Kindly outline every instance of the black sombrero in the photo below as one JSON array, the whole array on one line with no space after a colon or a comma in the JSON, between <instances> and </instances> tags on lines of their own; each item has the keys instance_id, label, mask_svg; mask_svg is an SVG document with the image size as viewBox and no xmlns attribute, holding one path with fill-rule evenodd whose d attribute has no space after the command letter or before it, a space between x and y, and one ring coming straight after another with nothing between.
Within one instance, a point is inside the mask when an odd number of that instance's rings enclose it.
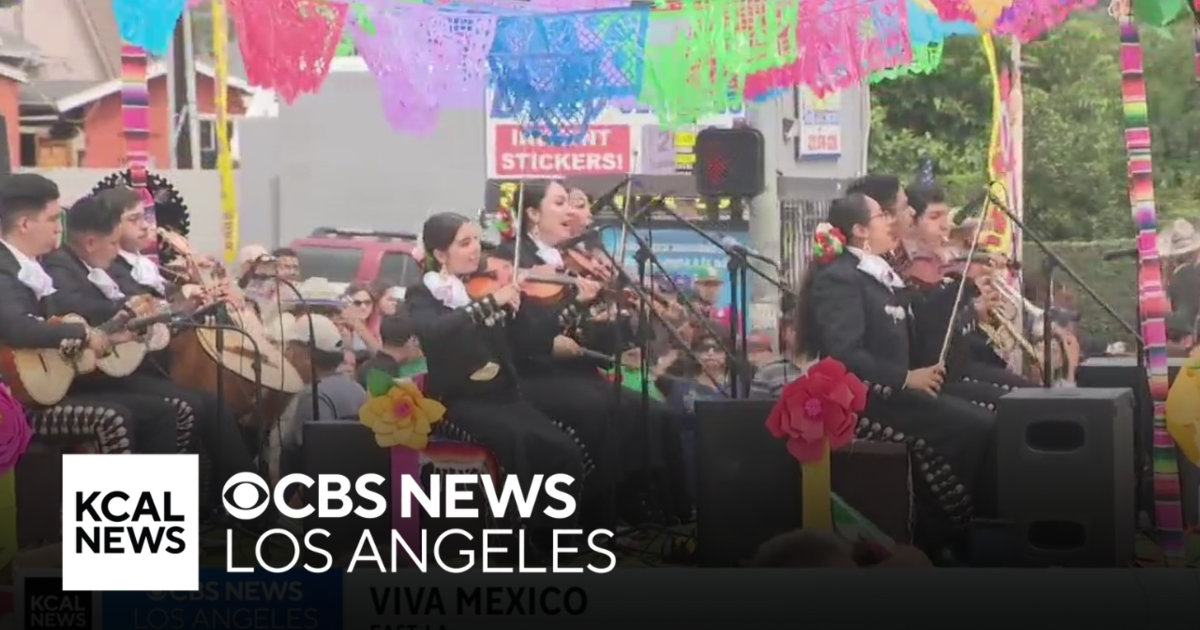
<instances>
[{"instance_id":1,"label":"black sombrero","mask_svg":"<svg viewBox=\"0 0 1200 630\"><path fill-rule=\"evenodd\" d=\"M186 237L190 231L190 218L187 206L181 195L167 179L151 172L147 172L145 188L154 200L156 222L159 227L163 227ZM92 195L107 189L121 187L133 188L131 172L127 169L107 176L93 188ZM176 254L163 244L160 236L158 242L158 255L161 262L166 264Z\"/></svg>"}]
</instances>

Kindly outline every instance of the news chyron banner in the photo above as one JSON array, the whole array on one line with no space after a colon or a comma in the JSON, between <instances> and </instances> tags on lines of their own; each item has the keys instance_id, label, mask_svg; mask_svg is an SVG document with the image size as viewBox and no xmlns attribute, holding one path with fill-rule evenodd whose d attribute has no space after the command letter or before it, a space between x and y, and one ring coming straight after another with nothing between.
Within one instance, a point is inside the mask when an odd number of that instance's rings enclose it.
<instances>
[{"instance_id":1,"label":"news chyron banner","mask_svg":"<svg viewBox=\"0 0 1200 630\"><path fill-rule=\"evenodd\" d=\"M7 630L491 630L495 628L663 630L677 624L762 628L833 627L851 623L900 624L911 622L925 628L1010 628L1035 622L1044 626L1087 623L1169 624L1173 627L1194 627L1192 607L1185 605L1200 592L1197 570L1085 569L867 569L851 570L646 569L621 570L607 574L421 574L415 571L387 574L369 571L235 575L218 570L201 570L199 591L116 593L61 592L61 579L43 574L18 578L18 613L0 623Z\"/></svg>"},{"instance_id":2,"label":"news chyron banner","mask_svg":"<svg viewBox=\"0 0 1200 630\"><path fill-rule=\"evenodd\" d=\"M632 103L618 102L606 108L588 127L585 137L572 146L550 146L523 133L521 123L504 105L489 92L486 125L487 178L494 180L529 179L594 175L662 175L690 173L694 159L695 136L699 130L710 127L729 128L745 114L740 110L701 119L696 125L666 129L649 109Z\"/></svg>"}]
</instances>

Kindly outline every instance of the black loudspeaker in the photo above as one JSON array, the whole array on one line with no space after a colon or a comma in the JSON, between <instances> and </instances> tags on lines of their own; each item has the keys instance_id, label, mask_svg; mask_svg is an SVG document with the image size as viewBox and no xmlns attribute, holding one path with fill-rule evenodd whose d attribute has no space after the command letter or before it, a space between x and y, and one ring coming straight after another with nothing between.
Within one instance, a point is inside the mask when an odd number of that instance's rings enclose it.
<instances>
[{"instance_id":1,"label":"black loudspeaker","mask_svg":"<svg viewBox=\"0 0 1200 630\"><path fill-rule=\"evenodd\" d=\"M756 129L744 127L729 129L710 128L699 131L694 146L695 162L693 168L697 191L701 196L720 197L754 197L765 190L764 156L765 141L762 133Z\"/></svg>"},{"instance_id":2,"label":"black loudspeaker","mask_svg":"<svg viewBox=\"0 0 1200 630\"><path fill-rule=\"evenodd\" d=\"M28 549L60 541L62 537L62 457L58 443L43 444L36 439L27 452L21 456L16 466L15 475L17 510L17 535L18 549Z\"/></svg>"},{"instance_id":3,"label":"black loudspeaker","mask_svg":"<svg viewBox=\"0 0 1200 630\"><path fill-rule=\"evenodd\" d=\"M5 116L0 115L0 175L8 174L12 173L12 163L11 152L15 149L9 146L7 123ZM14 148L19 151L19 147Z\"/></svg>"},{"instance_id":4,"label":"black loudspeaker","mask_svg":"<svg viewBox=\"0 0 1200 630\"><path fill-rule=\"evenodd\" d=\"M390 455L388 450L378 446L370 429L356 421L321 421L304 423L300 471L283 469L282 473L301 472L315 479L321 474L341 474L353 481L360 476L371 473L382 475L386 480L381 493L390 498ZM388 554L385 541L390 541L391 529L390 513L379 519L364 519L352 513L344 518L321 519L315 513L304 519L304 527L306 531L318 528L328 530L331 535L329 540L314 538L315 542L331 554L336 562L354 552L364 529L370 531L381 553ZM304 504L317 507L320 494L316 487L305 490ZM323 565L324 558L307 551L305 561L317 566Z\"/></svg>"},{"instance_id":5,"label":"black loudspeaker","mask_svg":"<svg viewBox=\"0 0 1200 630\"><path fill-rule=\"evenodd\" d=\"M801 476L799 463L787 452L784 442L771 436L764 424L775 401L755 400L697 401L697 551L701 567L743 566L766 539L801 527ZM900 543L910 543L911 505L909 457L905 445L861 441L832 455L832 490L886 534Z\"/></svg>"},{"instance_id":6,"label":"black loudspeaker","mask_svg":"<svg viewBox=\"0 0 1200 630\"><path fill-rule=\"evenodd\" d=\"M1154 525L1154 495L1151 448L1153 443L1153 402L1144 368L1139 368L1136 357L1096 357L1084 361L1077 370L1076 382L1079 387L1128 388L1133 391L1136 453L1135 465L1138 475L1137 498L1137 509L1147 528ZM1186 525L1200 525L1200 470L1180 453L1177 458L1181 481L1181 498ZM1169 358L1168 363L1169 379L1172 384L1176 375L1186 362L1186 358Z\"/></svg>"},{"instance_id":7,"label":"black loudspeaker","mask_svg":"<svg viewBox=\"0 0 1200 630\"><path fill-rule=\"evenodd\" d=\"M1133 395L1128 389L1057 388L1053 389L1019 389L1000 399L996 436L999 512L1001 518L1014 523L1020 563L1034 566L1127 567L1134 557L1135 525Z\"/></svg>"}]
</instances>

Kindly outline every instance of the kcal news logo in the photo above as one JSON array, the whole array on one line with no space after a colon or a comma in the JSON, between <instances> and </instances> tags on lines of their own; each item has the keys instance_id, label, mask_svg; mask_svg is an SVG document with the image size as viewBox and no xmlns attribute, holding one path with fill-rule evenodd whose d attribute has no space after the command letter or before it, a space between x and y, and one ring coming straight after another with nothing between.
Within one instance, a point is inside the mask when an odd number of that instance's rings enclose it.
<instances>
[{"instance_id":1,"label":"kcal news logo","mask_svg":"<svg viewBox=\"0 0 1200 630\"><path fill-rule=\"evenodd\" d=\"M64 455L63 463L63 591L187 591L199 588L199 514L198 461L196 455Z\"/></svg>"}]
</instances>

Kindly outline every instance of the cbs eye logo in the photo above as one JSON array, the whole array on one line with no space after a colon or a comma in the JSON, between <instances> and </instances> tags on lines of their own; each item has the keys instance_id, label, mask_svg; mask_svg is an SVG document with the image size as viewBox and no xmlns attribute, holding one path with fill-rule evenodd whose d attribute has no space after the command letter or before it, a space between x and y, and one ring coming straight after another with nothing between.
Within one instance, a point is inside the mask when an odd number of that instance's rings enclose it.
<instances>
[{"instance_id":1,"label":"cbs eye logo","mask_svg":"<svg viewBox=\"0 0 1200 630\"><path fill-rule=\"evenodd\" d=\"M269 506L270 498L270 491L265 481L255 473L243 472L232 476L225 484L222 493L222 498L225 509L233 517L240 520L253 520L263 515Z\"/></svg>"}]
</instances>

